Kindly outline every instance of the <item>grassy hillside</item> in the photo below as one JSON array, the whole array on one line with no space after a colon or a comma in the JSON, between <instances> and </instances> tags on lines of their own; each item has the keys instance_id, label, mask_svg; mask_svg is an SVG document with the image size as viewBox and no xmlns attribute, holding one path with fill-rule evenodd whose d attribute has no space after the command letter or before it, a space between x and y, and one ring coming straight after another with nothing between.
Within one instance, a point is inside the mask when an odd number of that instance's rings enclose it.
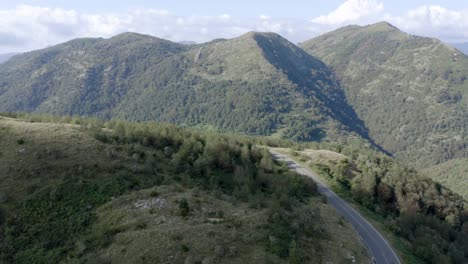
<instances>
[{"instance_id":1,"label":"grassy hillside","mask_svg":"<svg viewBox=\"0 0 468 264\"><path fill-rule=\"evenodd\" d=\"M449 161L427 169L423 170L424 173L428 175L433 179L438 182L448 187L454 191L458 193L468 200L468 159L455 159Z\"/></svg>"},{"instance_id":2,"label":"grassy hillside","mask_svg":"<svg viewBox=\"0 0 468 264\"><path fill-rule=\"evenodd\" d=\"M9 112L19 111L125 119L132 121L160 121L188 125L207 125L223 131L238 132L259 135L275 134L296 140L317 140L339 138L350 133L357 133L366 137L367 131L348 103L333 74L324 64L277 34L251 32L240 37L228 40L220 40L198 45L183 45L143 35L127 33L108 39L79 39L43 50L24 54L0 66L0 111Z\"/></svg>"},{"instance_id":3,"label":"grassy hillside","mask_svg":"<svg viewBox=\"0 0 468 264\"><path fill-rule=\"evenodd\" d=\"M286 165L274 163L267 151L255 147L250 139L225 136L180 128L170 125L149 123L133 124L118 122L102 123L98 121L73 118L50 118L34 116L21 119L0 117L0 258L2 263L223 263L244 263L254 260L261 263L322 263L328 261L339 263L367 263L368 258L354 231L317 195L315 183L289 171Z\"/></svg>"},{"instance_id":4,"label":"grassy hillside","mask_svg":"<svg viewBox=\"0 0 468 264\"><path fill-rule=\"evenodd\" d=\"M467 203L463 198L437 183L388 157L374 151L357 146L344 146L325 144L315 144L315 149L291 150L284 152L304 163L319 174L340 196L357 205L368 218L376 221L377 226L387 233L403 258L404 263L465 263L468 259L468 216Z\"/></svg>"},{"instance_id":5,"label":"grassy hillside","mask_svg":"<svg viewBox=\"0 0 468 264\"><path fill-rule=\"evenodd\" d=\"M306 51L322 60L335 71L350 103L369 130L371 138L378 144L388 151L420 168L440 163L455 158L463 158L468 156L466 132L468 128L468 81L465 76L468 69L468 57L459 51L437 40L409 35L387 23L384 22L363 27L357 26L348 26L323 35L301 44Z\"/></svg>"}]
</instances>

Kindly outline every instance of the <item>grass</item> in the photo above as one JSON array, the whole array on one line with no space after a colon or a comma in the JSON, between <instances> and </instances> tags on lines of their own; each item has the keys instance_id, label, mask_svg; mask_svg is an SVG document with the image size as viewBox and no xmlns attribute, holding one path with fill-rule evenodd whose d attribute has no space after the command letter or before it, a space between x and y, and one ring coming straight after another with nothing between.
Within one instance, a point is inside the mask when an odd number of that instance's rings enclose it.
<instances>
[{"instance_id":1,"label":"grass","mask_svg":"<svg viewBox=\"0 0 468 264\"><path fill-rule=\"evenodd\" d=\"M226 196L218 197L213 193L205 192L198 189L189 189L179 186L162 185L157 188L159 194L157 198L152 197L153 189L143 190L116 198L97 209L98 222L94 225L89 237L78 243L101 247L97 250L82 248L80 252L74 252L83 260L91 259L98 255L107 255L112 262L135 263L142 259L158 259L161 263L182 262L190 258L205 260L211 259L231 263L244 263L261 262L266 259L272 263L282 263L282 260L265 250L264 239L267 234L267 210L251 208L248 203L239 203ZM315 249L315 256L334 263L352 263L352 257L359 263L366 263L368 259L366 249L358 241L357 235L347 223L337 226L341 218L331 207L320 202L320 197L314 197L307 206L314 209L321 218L322 235L326 238L324 243ZM179 212L180 201L185 201L192 207L188 216L181 216ZM141 250L150 245L152 250ZM109 227L116 231L108 234ZM150 207L140 206L146 202ZM144 228L139 227L140 223L145 223ZM325 252L319 252L320 247ZM156 200L160 202L151 203Z\"/></svg>"}]
</instances>

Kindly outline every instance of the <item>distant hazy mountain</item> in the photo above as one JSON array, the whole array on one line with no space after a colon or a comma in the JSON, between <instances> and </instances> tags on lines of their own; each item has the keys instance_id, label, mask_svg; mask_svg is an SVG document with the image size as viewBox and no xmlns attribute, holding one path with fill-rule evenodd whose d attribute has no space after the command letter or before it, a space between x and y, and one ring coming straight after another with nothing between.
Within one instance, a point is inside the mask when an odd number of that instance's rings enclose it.
<instances>
[{"instance_id":1,"label":"distant hazy mountain","mask_svg":"<svg viewBox=\"0 0 468 264\"><path fill-rule=\"evenodd\" d=\"M177 43L180 43L178 44L189 45L195 45L198 43L194 41L181 41Z\"/></svg>"},{"instance_id":2,"label":"distant hazy mountain","mask_svg":"<svg viewBox=\"0 0 468 264\"><path fill-rule=\"evenodd\" d=\"M15 55L19 54L17 53L7 53L5 54L0 54L0 63L3 63L7 61L12 57Z\"/></svg>"},{"instance_id":3,"label":"distant hazy mountain","mask_svg":"<svg viewBox=\"0 0 468 264\"><path fill-rule=\"evenodd\" d=\"M468 42L466 43L453 43L449 45L451 45L464 53L468 55Z\"/></svg>"},{"instance_id":4,"label":"distant hazy mountain","mask_svg":"<svg viewBox=\"0 0 468 264\"><path fill-rule=\"evenodd\" d=\"M368 128L371 136L377 143L395 155L420 167L439 163L454 158L468 157L467 133L468 129L468 57L438 40L414 36L402 32L390 24L383 22L368 26L348 26L318 37L302 44L303 48L312 55L318 57L330 66L337 74L348 99Z\"/></svg>"},{"instance_id":5,"label":"distant hazy mountain","mask_svg":"<svg viewBox=\"0 0 468 264\"><path fill-rule=\"evenodd\" d=\"M28 53L16 57L0 67L0 111L22 111L72 115L97 116L105 118L120 118L136 121L152 120L191 125L206 124L222 130L267 135L275 134L296 140L313 140L339 136L353 131L366 136L366 130L346 100L343 91L326 65L277 34L252 32L231 40L218 40L195 46L188 46L144 35L127 33L108 39L79 39L46 49Z\"/></svg>"}]
</instances>

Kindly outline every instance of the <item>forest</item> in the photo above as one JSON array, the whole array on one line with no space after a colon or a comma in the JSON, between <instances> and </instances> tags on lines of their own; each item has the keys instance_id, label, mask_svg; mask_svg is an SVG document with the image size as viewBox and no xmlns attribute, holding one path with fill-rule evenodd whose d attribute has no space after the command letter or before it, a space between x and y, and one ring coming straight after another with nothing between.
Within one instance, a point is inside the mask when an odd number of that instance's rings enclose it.
<instances>
[{"instance_id":1,"label":"forest","mask_svg":"<svg viewBox=\"0 0 468 264\"><path fill-rule=\"evenodd\" d=\"M307 156L299 152L304 148L328 149L343 154L346 158L329 164L317 163L309 163L312 169L325 176L330 182L336 192L380 216L386 226L395 234L407 242L412 252L425 263L465 263L468 259L468 212L467 203L461 196L413 169L371 148L366 148L360 143L352 144L345 146L333 143L314 143L294 148L293 155L304 161L310 160Z\"/></svg>"}]
</instances>

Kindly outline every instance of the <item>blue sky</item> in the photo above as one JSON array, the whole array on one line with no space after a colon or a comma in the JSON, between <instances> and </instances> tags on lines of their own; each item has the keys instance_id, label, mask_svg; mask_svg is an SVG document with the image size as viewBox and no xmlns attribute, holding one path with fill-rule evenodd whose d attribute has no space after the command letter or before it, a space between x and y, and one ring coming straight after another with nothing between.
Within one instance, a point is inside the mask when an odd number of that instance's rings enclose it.
<instances>
[{"instance_id":1,"label":"blue sky","mask_svg":"<svg viewBox=\"0 0 468 264\"><path fill-rule=\"evenodd\" d=\"M190 40L201 42L221 37L226 38L236 37L248 31L274 31L295 42L300 42L331 30L350 24L364 25L386 20L408 33L439 38L448 42L468 42L468 0L393 0L288 0L239 0L235 1L207 0L190 1L186 0L159 1L139 0L126 1L96 0L79 0L75 1L57 0L0 0L0 53L30 50L44 47L79 37L110 37L121 32L132 31L148 34L175 41Z\"/></svg>"}]
</instances>

